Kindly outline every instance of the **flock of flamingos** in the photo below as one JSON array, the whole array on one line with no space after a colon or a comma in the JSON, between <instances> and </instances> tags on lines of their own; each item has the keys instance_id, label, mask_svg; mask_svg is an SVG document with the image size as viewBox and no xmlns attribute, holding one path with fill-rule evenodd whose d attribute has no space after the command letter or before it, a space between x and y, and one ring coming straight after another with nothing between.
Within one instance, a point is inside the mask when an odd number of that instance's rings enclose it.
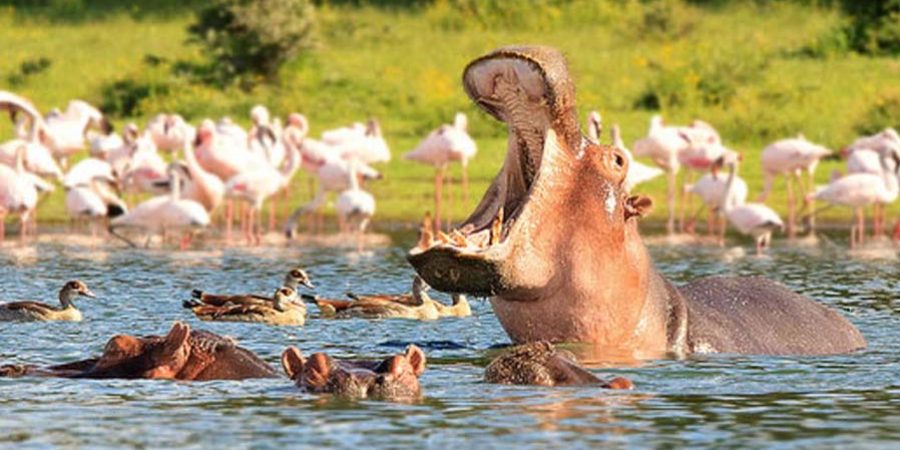
<instances>
[{"instance_id":1,"label":"flock of flamingos","mask_svg":"<svg viewBox=\"0 0 900 450\"><path fill-rule=\"evenodd\" d=\"M248 244L260 244L263 227L263 204L269 202L268 231L276 231L275 203L286 196L287 188L297 171L303 168L317 183L315 198L296 209L280 229L292 238L302 217L308 216L310 229L320 229L329 193L338 194L334 204L341 232L364 233L375 210L375 198L364 189L365 184L382 176L373 166L389 161L391 153L376 119L324 132L318 140L308 136L309 124L305 116L292 112L283 123L260 104L250 109L251 129L245 130L226 117L216 122L206 118L196 128L177 114L158 114L142 129L132 122L118 135L100 110L82 100L72 100L65 111L53 110L44 116L26 97L0 90L0 110L8 111L17 136L0 145L0 239L4 239L6 216L18 215L23 240L36 229L36 212L42 193L53 191L58 181L66 192L66 210L72 219L89 222L93 233L102 228L134 246L122 229L138 229L150 239L178 232L180 247L188 247L193 230L210 226L212 214L221 208L226 242L232 241L234 221L240 222L240 233ZM885 235L884 207L897 199L900 168L900 137L894 128L859 138L842 149L841 155L847 158L847 176L835 172L826 186L816 186L813 179L818 162L833 151L800 137L779 140L762 149L764 189L755 202L747 202L748 186L737 174L742 155L725 147L716 129L699 119L688 126L670 126L654 115L647 135L632 143L633 157L615 125L610 132L613 143L631 159L625 188L629 189L663 174L667 177L668 232L695 232L694 215L689 213L694 193L708 212L707 231L722 243L728 222L740 233L754 237L758 254L770 243L773 231L782 230L794 238L802 226L814 232L815 201L852 208L856 216L850 234L850 247L861 245L865 238L864 208L873 206L873 236ZM466 115L458 112L453 123L435 129L404 157L435 168L435 224L441 224L443 188L447 166L457 161L463 166L463 198L468 198L466 167L478 149L467 131ZM786 178L788 216L785 224L776 212L764 204L779 176ZM603 127L599 113L588 115L588 137L599 142ZM146 193L155 195L131 206L122 198L123 193ZM69 162L87 147L89 155L73 164ZM656 167L637 162L633 156L649 158ZM683 185L678 187L678 172L684 168ZM891 235L900 239L900 222Z\"/></svg>"}]
</instances>

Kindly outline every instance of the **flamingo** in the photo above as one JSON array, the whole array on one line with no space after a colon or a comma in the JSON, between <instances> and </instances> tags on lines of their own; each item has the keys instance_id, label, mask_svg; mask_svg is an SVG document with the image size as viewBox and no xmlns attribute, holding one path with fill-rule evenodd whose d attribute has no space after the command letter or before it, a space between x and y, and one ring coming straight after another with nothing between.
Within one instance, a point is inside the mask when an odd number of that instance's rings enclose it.
<instances>
[{"instance_id":1,"label":"flamingo","mask_svg":"<svg viewBox=\"0 0 900 450\"><path fill-rule=\"evenodd\" d=\"M366 126L366 130L363 136L351 137L344 141L334 144L335 151L344 159L356 159L365 163L370 164L382 162L389 162L391 158L390 150L382 134L378 120L373 118L369 120Z\"/></svg>"},{"instance_id":2,"label":"flamingo","mask_svg":"<svg viewBox=\"0 0 900 450\"><path fill-rule=\"evenodd\" d=\"M65 113L54 111L45 118L45 126L49 138L50 148L54 155L64 164L67 158L81 150L84 146L84 141L88 127L97 126L106 134L112 131L110 124L103 114L95 107L82 100L73 100L69 102Z\"/></svg>"},{"instance_id":3,"label":"flamingo","mask_svg":"<svg viewBox=\"0 0 900 450\"><path fill-rule=\"evenodd\" d=\"M724 195L725 200L723 210L725 217L740 233L752 236L756 242L756 255L761 256L764 248L770 245L772 232L777 229L782 230L784 225L781 219L775 211L761 203L737 203L740 199L734 194L737 165L737 158L732 158L726 163L729 172ZM724 242L725 225L720 223L720 242Z\"/></svg>"},{"instance_id":4,"label":"flamingo","mask_svg":"<svg viewBox=\"0 0 900 450\"><path fill-rule=\"evenodd\" d=\"M775 177L782 175L786 177L788 200L788 216L787 231L789 239L796 235L796 202L791 180L796 179L799 188L803 191L802 198L807 198L807 195L813 187L815 170L820 159L831 154L830 150L822 146L808 141L802 134L797 137L777 141L765 147L761 155L761 160L764 176L764 189L758 198L761 203L766 200L772 189ZM806 171L808 185L804 188L800 173ZM814 231L814 222L811 216L811 231Z\"/></svg>"},{"instance_id":5,"label":"flamingo","mask_svg":"<svg viewBox=\"0 0 900 450\"><path fill-rule=\"evenodd\" d=\"M367 129L366 125L360 122L355 122L347 127L343 127L326 131L322 133L321 138L322 142L328 145L337 145L352 139L364 137Z\"/></svg>"},{"instance_id":6,"label":"flamingo","mask_svg":"<svg viewBox=\"0 0 900 450\"><path fill-rule=\"evenodd\" d=\"M196 129L185 121L183 117L177 114L165 114L161 113L154 117L148 124L146 129L158 149L165 151L174 152L185 147L185 145L194 141L196 133Z\"/></svg>"},{"instance_id":7,"label":"flamingo","mask_svg":"<svg viewBox=\"0 0 900 450\"><path fill-rule=\"evenodd\" d=\"M43 119L37 109L26 99L10 92L0 91L0 110L7 110L19 129L20 137L0 145L0 162L11 166L15 166L16 153L21 146L26 146L25 167L27 171L43 176L48 176L58 179L62 178L62 172L49 150L44 144L47 140L46 130ZM16 119L19 113L24 113L24 118Z\"/></svg>"},{"instance_id":8,"label":"flamingo","mask_svg":"<svg viewBox=\"0 0 900 450\"><path fill-rule=\"evenodd\" d=\"M63 186L69 188L81 185L86 186L90 184L91 180L98 177L110 180L115 180L114 172L111 165L107 162L97 158L89 157L80 161L71 167L63 178Z\"/></svg>"},{"instance_id":9,"label":"flamingo","mask_svg":"<svg viewBox=\"0 0 900 450\"><path fill-rule=\"evenodd\" d=\"M89 136L90 148L90 156L101 159L107 159L110 153L124 146L125 142L121 135L115 132L112 132L107 135L97 133L93 133Z\"/></svg>"},{"instance_id":10,"label":"flamingo","mask_svg":"<svg viewBox=\"0 0 900 450\"><path fill-rule=\"evenodd\" d=\"M157 186L159 182L166 179L167 165L158 152L154 142L148 133L139 134L137 127L133 122L126 127L126 151L130 154L125 163L120 159L116 161L120 166L113 164L113 168L120 174L123 186L132 192L147 192L160 193Z\"/></svg>"},{"instance_id":11,"label":"flamingo","mask_svg":"<svg viewBox=\"0 0 900 450\"><path fill-rule=\"evenodd\" d=\"M195 155L193 146L188 142L186 142L183 150L186 172L186 177L192 181L186 186L183 194L184 198L190 199L196 201L204 206L208 212L212 213L221 203L224 197L225 191L225 184L221 179L212 173L205 170L199 163Z\"/></svg>"},{"instance_id":12,"label":"flamingo","mask_svg":"<svg viewBox=\"0 0 900 450\"><path fill-rule=\"evenodd\" d=\"M38 198L38 193L33 179L28 174L24 167L24 162L26 147L20 146L16 154L15 168L0 164L0 241L5 237L5 216L9 214L19 214L20 224L20 236L23 240L27 237L29 218L34 214Z\"/></svg>"},{"instance_id":13,"label":"flamingo","mask_svg":"<svg viewBox=\"0 0 900 450\"><path fill-rule=\"evenodd\" d=\"M209 214L202 205L192 200L182 199L180 195L180 175L174 167L168 167L169 177L172 181L171 186L171 193L154 197L140 203L132 210L111 220L109 227L110 233L126 242L131 246L136 247L131 241L117 234L115 230L119 228L140 228L149 234L144 247L148 247L154 234L162 234L171 229L189 229L208 227L210 220ZM184 235L180 242L180 249L186 249L190 242L190 233Z\"/></svg>"},{"instance_id":14,"label":"flamingo","mask_svg":"<svg viewBox=\"0 0 900 450\"><path fill-rule=\"evenodd\" d=\"M225 186L226 192L226 197L239 199L251 204L248 213L248 222L245 228L245 233L248 243L254 241L258 245L260 241L261 231L261 214L264 201L286 187L300 166L301 157L297 149L291 149L287 164L280 170L276 169L268 164L264 164L239 173L227 181ZM269 227L270 231L275 227L275 208L273 203L270 207ZM259 217L256 226L258 230L254 232L254 218L258 213Z\"/></svg>"},{"instance_id":15,"label":"flamingo","mask_svg":"<svg viewBox=\"0 0 900 450\"><path fill-rule=\"evenodd\" d=\"M453 161L460 161L463 169L463 201L468 202L468 180L467 169L468 161L477 151L476 145L467 132L467 118L462 112L456 114L454 124L445 124L434 130L413 150L407 153L404 158L433 166L435 170L434 191L435 211L434 216L435 223L440 227L442 211L442 191L443 181L448 164Z\"/></svg>"},{"instance_id":16,"label":"flamingo","mask_svg":"<svg viewBox=\"0 0 900 450\"><path fill-rule=\"evenodd\" d=\"M335 204L335 208L338 216L341 232L352 231L357 234L358 240L358 248L362 248L362 243L361 238L371 218L375 212L375 200L373 196L359 187L359 182L357 174L357 166L360 162L352 161L347 176L348 188L339 195Z\"/></svg>"},{"instance_id":17,"label":"flamingo","mask_svg":"<svg viewBox=\"0 0 900 450\"><path fill-rule=\"evenodd\" d=\"M858 173L849 175L836 179L823 188L810 195L834 205L839 205L853 208L857 224L851 226L850 245L853 248L863 243L864 239L865 222L862 209L867 206L879 203L883 205L891 203L898 198L898 182L897 169L891 169L888 158L893 159L894 167L900 166L900 158L895 151L885 152L880 153L881 174Z\"/></svg>"},{"instance_id":18,"label":"flamingo","mask_svg":"<svg viewBox=\"0 0 900 450\"><path fill-rule=\"evenodd\" d=\"M300 217L308 213L318 214L321 207L325 204L328 192L334 192L339 193L350 188L347 182L352 165L358 176L365 180L381 179L381 174L369 166L359 161L345 160L331 155L326 157L314 169L313 173L318 182L316 195L310 202L294 210L284 226L284 232L288 238L292 238L295 232L297 223ZM304 142L304 149L311 142L307 138Z\"/></svg>"},{"instance_id":19,"label":"flamingo","mask_svg":"<svg viewBox=\"0 0 900 450\"><path fill-rule=\"evenodd\" d=\"M67 212L72 219L86 219L91 222L91 234L96 238L96 225L98 221L114 218L126 213L127 207L124 202L114 192L114 179L98 176L91 179L86 183L81 183L66 187L65 207Z\"/></svg>"},{"instance_id":20,"label":"flamingo","mask_svg":"<svg viewBox=\"0 0 900 450\"><path fill-rule=\"evenodd\" d=\"M727 182L727 178L717 173L707 173L695 183L688 188L690 192L699 196L709 212L707 223L707 228L711 237L716 230L715 219L718 215L720 220L724 211L724 206L727 201L737 205L746 203L748 192L748 187L745 181L735 174L733 185L730 194L731 198L726 199L725 195ZM741 155L730 151L717 162L717 166L725 165L726 161L741 160ZM720 245L724 245L724 241L720 240ZM724 234L725 229L720 232Z\"/></svg>"},{"instance_id":21,"label":"flamingo","mask_svg":"<svg viewBox=\"0 0 900 450\"><path fill-rule=\"evenodd\" d=\"M656 115L651 118L650 128L647 136L633 143L634 155L640 157L648 157L667 174L667 206L668 210L667 231L670 234L674 233L676 206L677 175L681 166L678 155L690 145L690 141L677 127L665 126L661 116Z\"/></svg>"},{"instance_id":22,"label":"flamingo","mask_svg":"<svg viewBox=\"0 0 900 450\"><path fill-rule=\"evenodd\" d=\"M270 121L269 111L262 105L257 105L252 108L250 113L252 125L247 135L247 146L250 151L265 159L273 167L280 167L284 161L286 154L284 143L282 142L280 128L276 121Z\"/></svg>"},{"instance_id":23,"label":"flamingo","mask_svg":"<svg viewBox=\"0 0 900 450\"><path fill-rule=\"evenodd\" d=\"M849 174L860 173L869 173L878 175L882 173L880 154L884 152L900 152L900 135L892 128L888 128L871 136L865 136L858 138L841 152L843 156L847 157L847 169ZM879 236L883 235L884 212L880 204L876 202L873 213L873 236ZM894 171L895 167L892 159L887 161L889 170Z\"/></svg>"}]
</instances>

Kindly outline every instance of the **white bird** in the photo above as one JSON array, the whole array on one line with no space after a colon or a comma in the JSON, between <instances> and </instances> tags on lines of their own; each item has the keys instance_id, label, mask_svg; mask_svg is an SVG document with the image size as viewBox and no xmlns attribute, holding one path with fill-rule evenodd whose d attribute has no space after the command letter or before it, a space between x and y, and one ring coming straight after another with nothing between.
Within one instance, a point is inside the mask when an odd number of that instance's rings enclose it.
<instances>
[{"instance_id":1,"label":"white bird","mask_svg":"<svg viewBox=\"0 0 900 450\"><path fill-rule=\"evenodd\" d=\"M726 199L727 177L717 173L707 173L695 183L688 188L690 192L699 196L709 212L707 223L707 228L710 235L715 234L716 224L716 217L721 218L724 213L724 205L728 202L735 205L746 204L748 193L748 187L745 181L735 174L733 185L730 194L730 198ZM728 161L740 159L740 155L729 151L718 164L724 165ZM719 230L719 236L723 235L725 230Z\"/></svg>"},{"instance_id":2,"label":"white bird","mask_svg":"<svg viewBox=\"0 0 900 450\"><path fill-rule=\"evenodd\" d=\"M382 134L378 120L373 118L368 121L364 135L360 137L353 137L339 143L334 144L335 151L344 159L354 159L369 164L384 162L389 162L391 158L390 150Z\"/></svg>"},{"instance_id":3,"label":"white bird","mask_svg":"<svg viewBox=\"0 0 900 450\"><path fill-rule=\"evenodd\" d=\"M63 178L63 186L69 188L81 185L87 186L95 178L102 178L112 180L116 179L111 165L107 162L97 158L90 157L82 160L72 166Z\"/></svg>"},{"instance_id":4,"label":"white bird","mask_svg":"<svg viewBox=\"0 0 900 450\"><path fill-rule=\"evenodd\" d=\"M0 163L5 163L11 167L15 165L16 153L21 146L25 146L26 152L24 164L27 171L43 176L48 176L58 179L62 177L62 172L46 145L47 140L46 127L40 114L28 100L10 92L0 91L0 110L7 110L16 124L20 136L0 146ZM16 117L22 112L23 117Z\"/></svg>"},{"instance_id":5,"label":"white bird","mask_svg":"<svg viewBox=\"0 0 900 450\"><path fill-rule=\"evenodd\" d=\"M148 133L138 133L136 125L132 123L127 126L125 138L128 154L127 162L122 166L117 167L116 163L111 164L116 173L120 174L121 183L125 190L131 192L141 192L160 193L159 183L167 179L167 165L158 152L155 144ZM121 164L121 160L117 162Z\"/></svg>"},{"instance_id":6,"label":"white bird","mask_svg":"<svg viewBox=\"0 0 900 450\"><path fill-rule=\"evenodd\" d=\"M314 168L313 174L318 182L316 194L310 202L294 210L284 226L284 232L289 239L294 236L299 218L306 214L313 214L314 221L321 222L320 216L316 217L326 202L328 192L339 193L350 188L348 183L351 167L356 171L357 177L366 180L380 179L381 175L378 171L359 161L347 160L332 156L327 158ZM304 143L305 148L307 144L308 138Z\"/></svg>"},{"instance_id":7,"label":"white bird","mask_svg":"<svg viewBox=\"0 0 900 450\"><path fill-rule=\"evenodd\" d=\"M740 233L752 236L756 242L756 254L760 257L764 248L770 245L772 232L784 228L783 222L776 212L762 203L748 203L740 204L735 202L739 199L733 193L736 178L737 158L727 161L729 173L724 196L726 200L724 206L723 211L726 218ZM721 226L721 240L724 241L725 226Z\"/></svg>"},{"instance_id":8,"label":"white bird","mask_svg":"<svg viewBox=\"0 0 900 450\"><path fill-rule=\"evenodd\" d=\"M851 227L850 244L851 248L863 243L865 226L863 208L869 205L880 204L885 205L894 202L898 196L898 178L897 173L889 168L888 158L893 159L894 167L900 166L900 159L895 151L881 152L880 158L882 173L878 175L866 173L851 174L835 180L813 194L815 198L832 204L853 208L857 223Z\"/></svg>"},{"instance_id":9,"label":"white bird","mask_svg":"<svg viewBox=\"0 0 900 450\"><path fill-rule=\"evenodd\" d=\"M132 242L117 234L116 230L120 228L138 228L148 233L148 237L145 246L149 245L154 234L162 234L170 230L189 230L208 226L210 222L209 215L203 206L195 201L180 198L180 184L178 171L170 167L169 178L173 180L170 194L157 196L140 203L132 210L110 221L109 231L113 234L126 242L133 247L135 246ZM190 234L186 233L180 243L182 249L186 248L190 241Z\"/></svg>"},{"instance_id":10,"label":"white bird","mask_svg":"<svg viewBox=\"0 0 900 450\"><path fill-rule=\"evenodd\" d=\"M324 131L321 136L321 141L326 144L331 145L337 145L347 141L365 136L367 126L360 122L355 122L349 126Z\"/></svg>"},{"instance_id":11,"label":"white bird","mask_svg":"<svg viewBox=\"0 0 900 450\"><path fill-rule=\"evenodd\" d=\"M186 144L192 143L196 135L196 129L185 121L183 117L177 114L165 114L161 113L154 117L148 124L146 129L158 149L165 151L174 152L184 148Z\"/></svg>"},{"instance_id":12,"label":"white bird","mask_svg":"<svg viewBox=\"0 0 900 450\"><path fill-rule=\"evenodd\" d=\"M339 195L335 204L335 208L338 215L340 227L342 232L352 231L360 234L364 233L367 226L371 218L375 212L375 199L370 193L360 189L357 174L357 168L358 162L352 162L347 176L348 188Z\"/></svg>"},{"instance_id":13,"label":"white bird","mask_svg":"<svg viewBox=\"0 0 900 450\"><path fill-rule=\"evenodd\" d=\"M900 135L892 128L888 128L871 136L863 136L858 138L847 147L842 150L842 156L847 157L847 170L849 174L864 173L879 175L883 172L880 155L885 152L895 152L900 154ZM884 213L881 203L875 203L873 210L873 236L882 236L884 227ZM893 159L889 159L887 167L891 172L897 169Z\"/></svg>"},{"instance_id":14,"label":"white bird","mask_svg":"<svg viewBox=\"0 0 900 450\"><path fill-rule=\"evenodd\" d=\"M225 183L213 173L207 171L201 166L197 160L191 143L186 143L183 151L187 173L187 177L190 181L186 186L183 193L184 198L196 201L204 206L208 212L212 213L221 203L224 197L225 191Z\"/></svg>"},{"instance_id":15,"label":"white bird","mask_svg":"<svg viewBox=\"0 0 900 450\"><path fill-rule=\"evenodd\" d=\"M808 141L802 134L795 138L790 138L777 141L765 147L761 155L761 160L764 177L764 189L758 198L761 203L766 200L772 189L775 178L780 175L786 178L788 201L788 215L787 232L789 237L793 237L796 232L796 201L792 183L795 179L801 192L801 198L807 198L808 194L814 187L814 174L819 161L823 158L831 154L830 150L822 146ZM807 186L804 187L804 182L801 176L802 171L807 173ZM814 231L814 221L810 221L810 226Z\"/></svg>"},{"instance_id":16,"label":"white bird","mask_svg":"<svg viewBox=\"0 0 900 450\"><path fill-rule=\"evenodd\" d=\"M99 175L85 183L65 187L66 193L65 205L68 215L74 220L85 219L91 223L91 230L92 236L96 236L96 226L98 222L117 217L127 212L127 207L122 199L113 192L112 184L114 180Z\"/></svg>"},{"instance_id":17,"label":"white bird","mask_svg":"<svg viewBox=\"0 0 900 450\"><path fill-rule=\"evenodd\" d=\"M264 202L286 187L300 166L301 157L298 150L291 149L287 162L283 168L279 170L267 164L248 169L237 174L225 183L225 197L246 201L250 205L247 221L244 231L248 242L254 242L258 245L261 238L261 215ZM275 207L274 202L270 207L270 219L269 224L270 230L274 228L274 219ZM256 219L256 227L254 227L254 219Z\"/></svg>"},{"instance_id":18,"label":"white bird","mask_svg":"<svg viewBox=\"0 0 900 450\"><path fill-rule=\"evenodd\" d=\"M110 124L102 113L96 108L82 100L71 100L68 105L66 111L62 113L56 112L49 114L45 119L45 126L49 139L49 146L54 155L64 162L69 157L83 149L86 133L89 127L97 126L107 135L111 130Z\"/></svg>"},{"instance_id":19,"label":"white bird","mask_svg":"<svg viewBox=\"0 0 900 450\"><path fill-rule=\"evenodd\" d=\"M252 126L248 132L248 140L247 144L248 148L251 152L264 159L272 166L277 168L281 166L285 160L286 154L285 146L282 140L282 131L279 120L270 120L269 111L262 105L257 105L252 108L250 113Z\"/></svg>"},{"instance_id":20,"label":"white bird","mask_svg":"<svg viewBox=\"0 0 900 450\"><path fill-rule=\"evenodd\" d=\"M407 153L404 158L433 166L435 168L434 193L435 206L434 213L434 223L440 226L441 222L443 197L442 192L443 182L448 164L458 160L462 166L463 201L468 202L468 179L467 168L468 162L477 152L476 144L467 132L467 119L464 113L458 112L455 117L453 124L445 124L434 130L413 150Z\"/></svg>"},{"instance_id":21,"label":"white bird","mask_svg":"<svg viewBox=\"0 0 900 450\"><path fill-rule=\"evenodd\" d=\"M638 157L648 157L667 174L667 206L668 212L667 231L670 235L674 232L676 209L676 194L681 198L680 193L677 189L677 175L681 166L679 155L682 151L690 146L690 141L677 127L665 126L662 118L658 115L654 115L651 119L651 124L647 136L636 141L633 145L634 155Z\"/></svg>"},{"instance_id":22,"label":"white bird","mask_svg":"<svg viewBox=\"0 0 900 450\"><path fill-rule=\"evenodd\" d=\"M112 132L106 135L98 133L92 133L89 135L90 149L90 156L100 159L106 160L109 157L110 153L119 149L125 145L125 142L121 135L115 132Z\"/></svg>"},{"instance_id":23,"label":"white bird","mask_svg":"<svg viewBox=\"0 0 900 450\"><path fill-rule=\"evenodd\" d=\"M0 241L5 235L5 216L9 214L19 214L20 224L20 235L23 240L28 234L28 225L37 205L38 193L33 179L24 168L24 160L26 150L24 146L20 146L17 152L16 161L14 168L0 164Z\"/></svg>"}]
</instances>

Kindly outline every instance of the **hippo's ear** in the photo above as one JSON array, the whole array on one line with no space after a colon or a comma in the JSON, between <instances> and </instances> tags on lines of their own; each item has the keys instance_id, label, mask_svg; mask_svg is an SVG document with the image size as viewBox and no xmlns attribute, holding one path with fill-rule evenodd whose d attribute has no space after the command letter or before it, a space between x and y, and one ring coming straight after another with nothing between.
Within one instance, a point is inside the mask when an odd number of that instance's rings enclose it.
<instances>
[{"instance_id":1,"label":"hippo's ear","mask_svg":"<svg viewBox=\"0 0 900 450\"><path fill-rule=\"evenodd\" d=\"M328 356L323 353L314 353L305 363L304 372L303 372L305 384L314 388L319 388L323 387L327 384L331 369L330 364L328 360Z\"/></svg>"},{"instance_id":2,"label":"hippo's ear","mask_svg":"<svg viewBox=\"0 0 900 450\"><path fill-rule=\"evenodd\" d=\"M603 386L604 388L620 390L634 390L634 385L632 381L626 378L622 377L616 377L607 383Z\"/></svg>"},{"instance_id":3,"label":"hippo's ear","mask_svg":"<svg viewBox=\"0 0 900 450\"><path fill-rule=\"evenodd\" d=\"M190 336L190 326L180 321L176 321L165 338L164 345L165 352L174 354L186 345Z\"/></svg>"},{"instance_id":4,"label":"hippo's ear","mask_svg":"<svg viewBox=\"0 0 900 450\"><path fill-rule=\"evenodd\" d=\"M424 352L420 348L415 345L409 345L405 354L406 358L413 369L414 374L418 377L424 373L426 364L426 358Z\"/></svg>"},{"instance_id":5,"label":"hippo's ear","mask_svg":"<svg viewBox=\"0 0 900 450\"><path fill-rule=\"evenodd\" d=\"M641 218L648 214L652 210L653 202L651 198L643 195L636 195L628 198L625 204L625 217L626 221L633 217Z\"/></svg>"},{"instance_id":6,"label":"hippo's ear","mask_svg":"<svg viewBox=\"0 0 900 450\"><path fill-rule=\"evenodd\" d=\"M287 376L292 380L297 381L302 373L304 361L300 350L292 346L286 349L282 354L281 359L282 366Z\"/></svg>"}]
</instances>

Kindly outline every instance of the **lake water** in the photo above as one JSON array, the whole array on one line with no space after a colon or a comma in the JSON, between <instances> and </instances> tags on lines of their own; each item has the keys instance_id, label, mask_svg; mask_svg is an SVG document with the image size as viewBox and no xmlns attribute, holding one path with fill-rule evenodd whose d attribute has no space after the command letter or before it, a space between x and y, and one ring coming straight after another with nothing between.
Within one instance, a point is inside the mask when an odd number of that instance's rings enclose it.
<instances>
[{"instance_id":1,"label":"lake water","mask_svg":"<svg viewBox=\"0 0 900 450\"><path fill-rule=\"evenodd\" d=\"M291 266L300 262L308 268L321 295L340 296L349 289L364 292L402 292L408 290L412 271L403 257L414 236L393 235L393 244L358 253L340 249L279 247L178 252L128 250L112 244L95 248L46 240L28 247L5 244L0 249L0 299L31 298L54 301L60 285L72 277L84 280L99 297L78 302L86 318L82 323L0 323L0 362L51 364L81 359L100 352L108 338L117 333L162 334L178 319L232 337L280 369L278 357L287 345L296 345L307 354L324 350L338 356L377 357L401 351L407 341L421 344L428 355L428 368L421 380L425 397L417 404L341 400L298 392L287 379L194 383L159 381L90 381L34 378L0 379L0 448L260 448L345 447L514 448L647 447L713 447L895 448L900 438L900 315L900 265L890 244L874 245L870 250L850 253L826 239L816 246L788 246L779 240L768 258L746 257L740 249L673 245L655 241L650 246L658 268L677 283L711 274L766 275L839 310L860 328L870 343L868 350L850 355L820 357L708 356L646 362L640 367L590 369L601 376L623 375L635 381L635 391L612 392L589 388L542 388L487 385L481 381L489 347L509 342L486 301L473 301L474 317L427 322L395 320L321 320L314 316L304 327L270 327L254 324L201 323L179 306L193 288L230 292L271 292Z\"/></svg>"}]
</instances>

